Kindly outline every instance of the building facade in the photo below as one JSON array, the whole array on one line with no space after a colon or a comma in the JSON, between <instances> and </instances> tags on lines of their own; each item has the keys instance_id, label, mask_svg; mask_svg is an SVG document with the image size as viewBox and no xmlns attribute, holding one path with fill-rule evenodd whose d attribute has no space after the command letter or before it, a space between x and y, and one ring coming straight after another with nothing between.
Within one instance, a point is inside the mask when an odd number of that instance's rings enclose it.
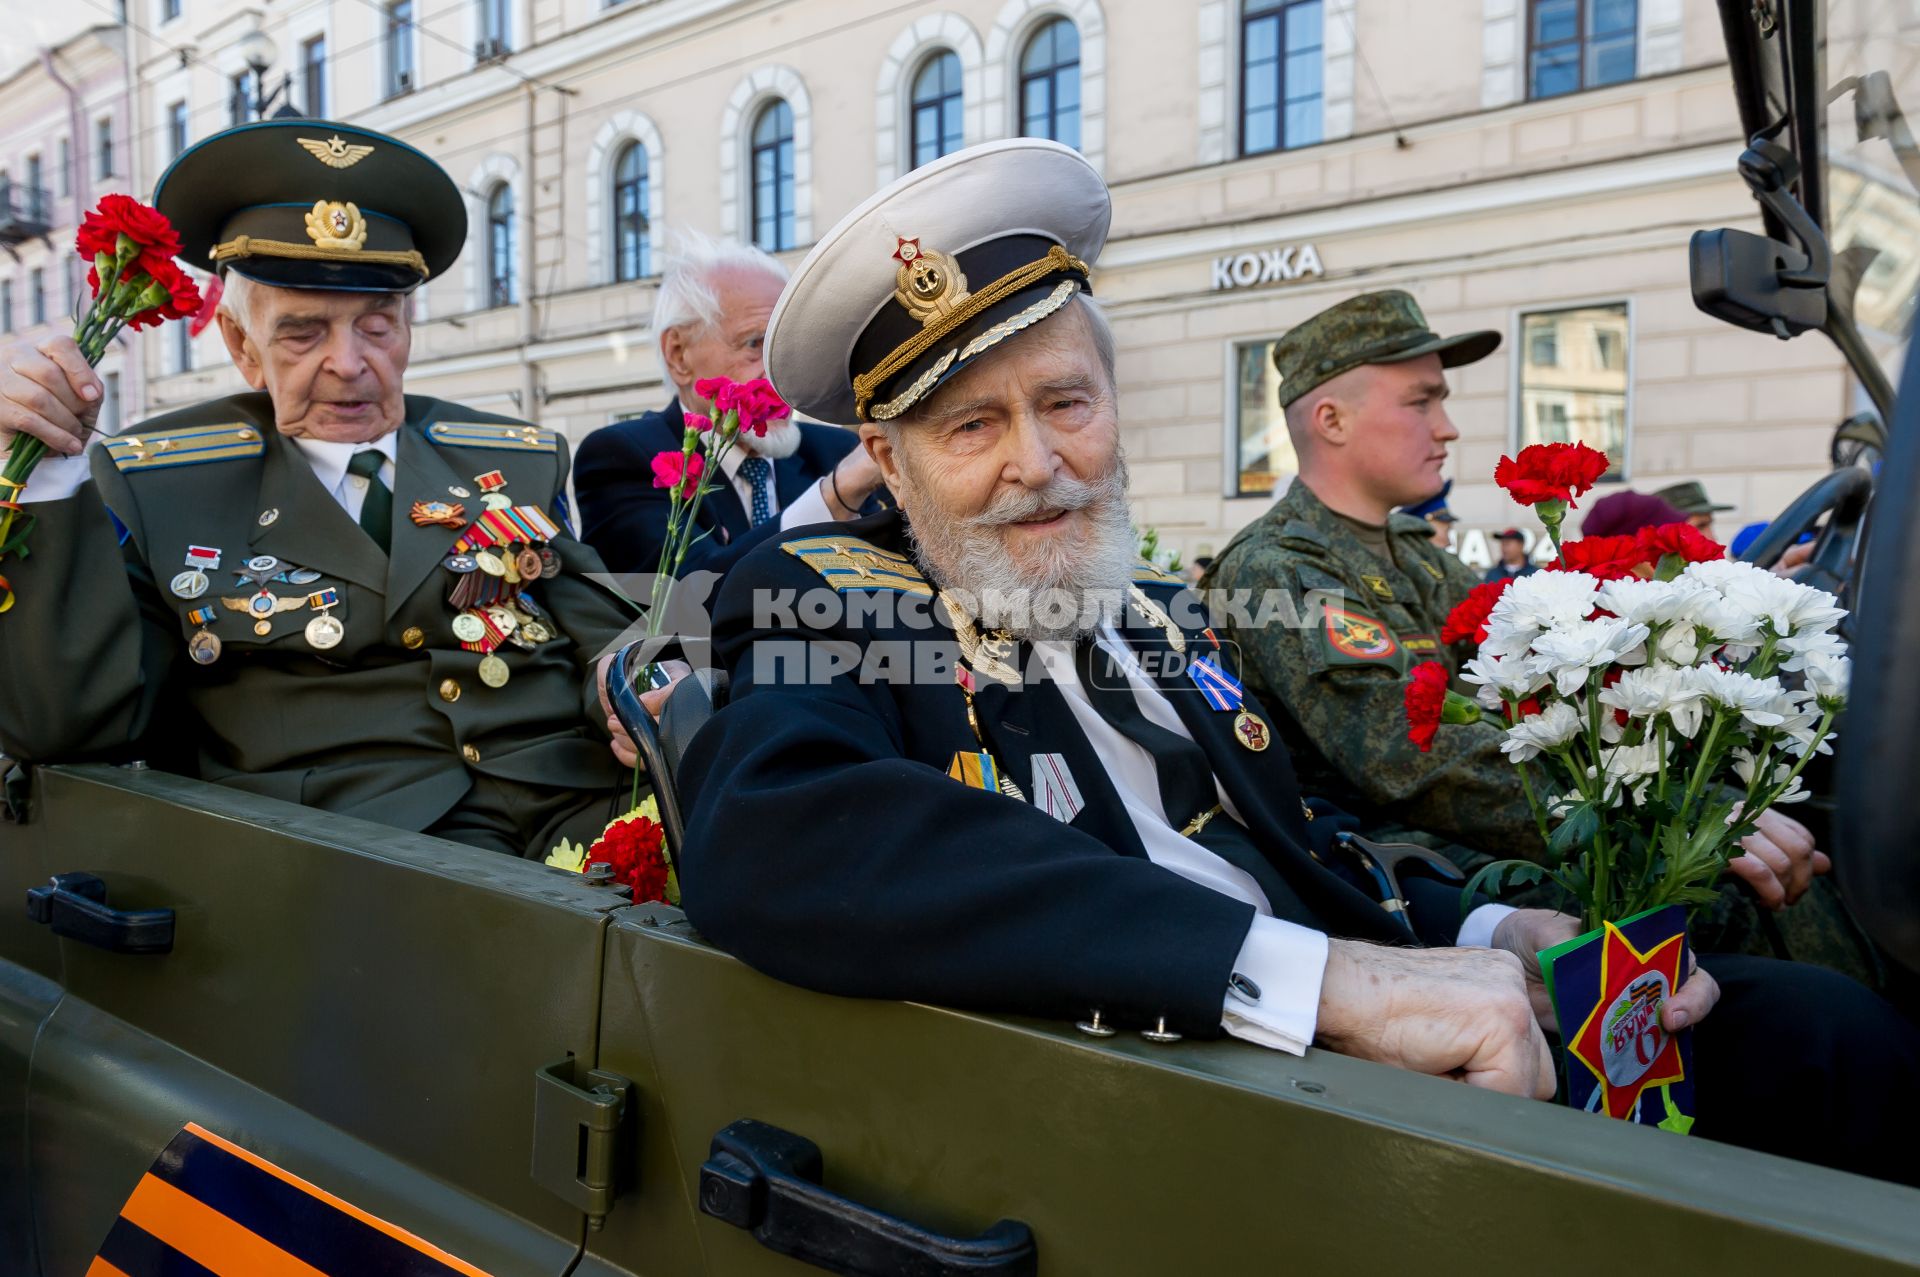
<instances>
[{"instance_id":1,"label":"building facade","mask_svg":"<svg viewBox=\"0 0 1920 1277\"><path fill-rule=\"evenodd\" d=\"M104 192L128 190L136 182L129 149L131 104L124 29L115 24L92 28L19 64L0 83L0 344L73 330L73 320L90 296L83 265L72 249L79 221ZM99 366L107 391L102 410L102 426L111 434L145 398L136 335L122 332Z\"/></svg>"},{"instance_id":2,"label":"building facade","mask_svg":"<svg viewBox=\"0 0 1920 1277\"><path fill-rule=\"evenodd\" d=\"M1718 530L1773 515L1826 467L1827 435L1858 398L1839 357L1815 338L1786 343L1730 328L1697 312L1688 294L1687 239L1698 227L1759 225L1734 164L1743 144L1710 0L968 0L906 5L867 0L414 0L129 0L140 190L189 142L249 116L262 89L302 110L398 134L446 164L469 198L469 246L457 266L420 290L410 387L583 434L666 401L648 318L663 231L677 224L754 240L794 262L824 229L900 171L960 146L1026 132L1079 146L1114 188L1114 232L1094 278L1120 340L1121 408L1139 520L1189 556L1209 552L1264 509L1292 467L1267 355L1271 340L1317 309L1365 288L1408 288L1441 331L1494 327L1506 336L1496 356L1454 374L1454 498L1464 559L1489 560L1487 533L1518 519L1489 480L1497 456L1529 441L1577 438L1608 449L1617 481L1644 491L1692 478L1734 509ZM146 346L145 408L156 411L235 386L216 328L192 343L179 325ZM259 31L275 46L263 80L244 60Z\"/></svg>"}]
</instances>

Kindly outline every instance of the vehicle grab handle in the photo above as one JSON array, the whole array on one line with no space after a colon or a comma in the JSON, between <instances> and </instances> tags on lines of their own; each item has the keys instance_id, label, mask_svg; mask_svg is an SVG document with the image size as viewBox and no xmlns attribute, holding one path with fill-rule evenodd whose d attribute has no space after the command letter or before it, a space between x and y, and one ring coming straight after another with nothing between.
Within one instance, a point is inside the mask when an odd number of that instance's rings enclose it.
<instances>
[{"instance_id":1,"label":"vehicle grab handle","mask_svg":"<svg viewBox=\"0 0 1920 1277\"><path fill-rule=\"evenodd\" d=\"M27 912L33 921L51 925L54 934L112 952L129 953L169 953L173 946L175 915L173 908L122 910L108 906L106 884L99 876L84 871L55 874L48 884L27 890Z\"/></svg>"},{"instance_id":2,"label":"vehicle grab handle","mask_svg":"<svg viewBox=\"0 0 1920 1277\"><path fill-rule=\"evenodd\" d=\"M978 1273L1029 1277L1037 1271L1037 1251L1030 1227L1015 1220L1000 1220L975 1238L950 1238L827 1191L822 1185L823 1159L817 1144L803 1137L753 1119L734 1122L715 1136L700 1176L700 1212L750 1231L761 1245L820 1268L857 1277L969 1277Z\"/></svg>"}]
</instances>

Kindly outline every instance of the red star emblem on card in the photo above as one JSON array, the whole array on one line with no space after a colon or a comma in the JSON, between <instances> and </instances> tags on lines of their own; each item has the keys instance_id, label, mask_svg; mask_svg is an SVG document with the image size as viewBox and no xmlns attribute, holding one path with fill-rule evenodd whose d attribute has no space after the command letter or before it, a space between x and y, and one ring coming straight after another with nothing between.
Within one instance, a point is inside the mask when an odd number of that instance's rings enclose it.
<instances>
[{"instance_id":1,"label":"red star emblem on card","mask_svg":"<svg viewBox=\"0 0 1920 1277\"><path fill-rule=\"evenodd\" d=\"M896 251L892 256L904 264L909 264L915 260L921 255L920 244L918 237L912 238L898 237Z\"/></svg>"},{"instance_id":2,"label":"red star emblem on card","mask_svg":"<svg viewBox=\"0 0 1920 1277\"><path fill-rule=\"evenodd\" d=\"M1679 984L1683 936L1675 935L1643 954L1611 923L1605 923L1602 941L1601 992L1594 1009L1568 1043L1568 1054L1592 1072L1597 1079L1605 1111L1618 1120L1632 1115L1644 1089L1685 1079L1677 1040L1659 1025L1660 1009Z\"/></svg>"}]
</instances>

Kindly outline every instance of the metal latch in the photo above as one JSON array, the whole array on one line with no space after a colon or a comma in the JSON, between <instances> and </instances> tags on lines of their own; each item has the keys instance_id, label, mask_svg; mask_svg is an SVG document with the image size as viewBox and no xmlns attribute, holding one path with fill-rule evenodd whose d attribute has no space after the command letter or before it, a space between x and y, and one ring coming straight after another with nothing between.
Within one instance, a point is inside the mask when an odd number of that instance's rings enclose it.
<instances>
[{"instance_id":1,"label":"metal latch","mask_svg":"<svg viewBox=\"0 0 1920 1277\"><path fill-rule=\"evenodd\" d=\"M616 1196L631 1185L638 1120L632 1080L613 1072L587 1069L571 1056L537 1070L531 1175L535 1181L586 1215L590 1230L600 1230Z\"/></svg>"}]
</instances>

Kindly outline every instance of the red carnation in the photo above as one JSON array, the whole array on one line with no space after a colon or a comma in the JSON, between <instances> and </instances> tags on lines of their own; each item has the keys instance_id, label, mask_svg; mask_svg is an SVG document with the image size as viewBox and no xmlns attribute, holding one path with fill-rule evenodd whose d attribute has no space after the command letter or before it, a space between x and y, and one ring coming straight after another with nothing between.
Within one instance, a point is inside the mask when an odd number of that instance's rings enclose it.
<instances>
[{"instance_id":1,"label":"red carnation","mask_svg":"<svg viewBox=\"0 0 1920 1277\"><path fill-rule=\"evenodd\" d=\"M1441 641L1449 645L1470 637L1476 644L1485 641L1487 634L1487 623L1496 601L1518 577L1504 577L1500 580L1475 586L1463 601L1450 612L1442 628Z\"/></svg>"},{"instance_id":2,"label":"red carnation","mask_svg":"<svg viewBox=\"0 0 1920 1277\"><path fill-rule=\"evenodd\" d=\"M664 849L664 834L661 824L636 814L612 823L587 851L587 863L605 862L613 868L614 881L631 886L633 904L665 900L669 869Z\"/></svg>"},{"instance_id":3,"label":"red carnation","mask_svg":"<svg viewBox=\"0 0 1920 1277\"><path fill-rule=\"evenodd\" d=\"M691 497L697 488L699 477L704 467L704 457L698 453L688 456L677 450L659 452L652 460L653 486L657 488L679 488L681 497Z\"/></svg>"},{"instance_id":4,"label":"red carnation","mask_svg":"<svg viewBox=\"0 0 1920 1277\"><path fill-rule=\"evenodd\" d=\"M85 259L92 261L103 253L111 257L119 253L119 236L124 235L137 246L143 258L163 257L169 259L178 255L181 246L177 234L164 214L123 194L111 193L104 196L95 210L84 217L76 236L76 248Z\"/></svg>"},{"instance_id":5,"label":"red carnation","mask_svg":"<svg viewBox=\"0 0 1920 1277\"><path fill-rule=\"evenodd\" d=\"M1531 506L1550 501L1563 501L1570 507L1606 473L1609 463L1605 454L1581 444L1550 443L1533 445L1522 450L1517 459L1503 456L1495 467L1495 481L1519 504Z\"/></svg>"},{"instance_id":6,"label":"red carnation","mask_svg":"<svg viewBox=\"0 0 1920 1277\"><path fill-rule=\"evenodd\" d=\"M709 417L702 414L683 412L683 423L684 429L697 433L705 433L711 431L713 423Z\"/></svg>"},{"instance_id":7,"label":"red carnation","mask_svg":"<svg viewBox=\"0 0 1920 1277\"><path fill-rule=\"evenodd\" d=\"M791 410L765 378L758 378L739 387L736 402L740 415L740 428L743 433L752 433L759 436L765 436L768 423L791 416Z\"/></svg>"},{"instance_id":8,"label":"red carnation","mask_svg":"<svg viewBox=\"0 0 1920 1277\"><path fill-rule=\"evenodd\" d=\"M1686 563L1714 561L1724 557L1726 552L1724 547L1688 523L1676 522L1658 526L1641 528L1636 534L1643 555L1649 562L1656 563L1667 555L1677 555Z\"/></svg>"},{"instance_id":9,"label":"red carnation","mask_svg":"<svg viewBox=\"0 0 1920 1277\"><path fill-rule=\"evenodd\" d=\"M193 317L202 307L202 299L197 286L170 258L158 258L136 264L150 281L150 287L137 299L141 302L155 302L129 317L127 323L136 330L156 326L168 320Z\"/></svg>"},{"instance_id":10,"label":"red carnation","mask_svg":"<svg viewBox=\"0 0 1920 1277\"><path fill-rule=\"evenodd\" d=\"M1413 667L1411 679L1405 688L1404 701L1409 727L1408 737L1424 752L1430 751L1446 706L1450 675L1446 667L1437 661L1424 661Z\"/></svg>"},{"instance_id":11,"label":"red carnation","mask_svg":"<svg viewBox=\"0 0 1920 1277\"><path fill-rule=\"evenodd\" d=\"M1585 572L1603 581L1651 575L1652 560L1639 538L1633 535L1616 536L1592 536L1562 544L1560 561L1548 569Z\"/></svg>"}]
</instances>

